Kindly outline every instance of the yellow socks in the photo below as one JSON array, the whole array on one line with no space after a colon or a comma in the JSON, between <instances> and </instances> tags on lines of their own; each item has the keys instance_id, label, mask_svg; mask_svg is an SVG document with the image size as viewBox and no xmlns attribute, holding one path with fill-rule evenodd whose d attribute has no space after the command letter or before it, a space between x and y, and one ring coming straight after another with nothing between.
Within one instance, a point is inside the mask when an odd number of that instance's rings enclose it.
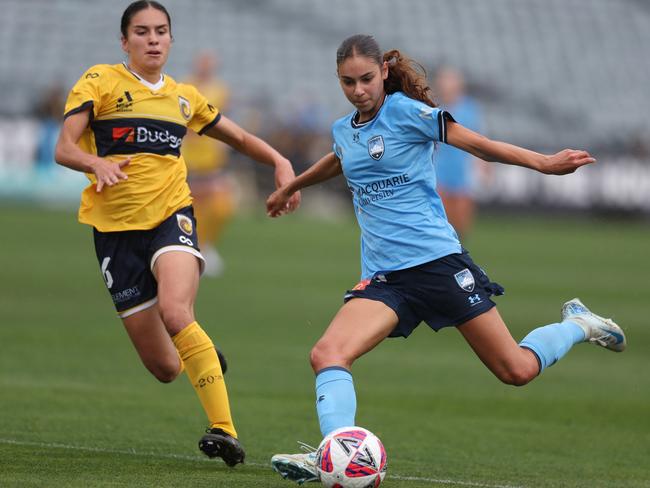
<instances>
[{"instance_id":1,"label":"yellow socks","mask_svg":"<svg viewBox=\"0 0 650 488\"><path fill-rule=\"evenodd\" d=\"M237 436L231 416L227 392L220 364L213 343L197 322L193 322L172 338L184 365L187 375L199 398L208 418L211 428L219 428L236 438Z\"/></svg>"}]
</instances>

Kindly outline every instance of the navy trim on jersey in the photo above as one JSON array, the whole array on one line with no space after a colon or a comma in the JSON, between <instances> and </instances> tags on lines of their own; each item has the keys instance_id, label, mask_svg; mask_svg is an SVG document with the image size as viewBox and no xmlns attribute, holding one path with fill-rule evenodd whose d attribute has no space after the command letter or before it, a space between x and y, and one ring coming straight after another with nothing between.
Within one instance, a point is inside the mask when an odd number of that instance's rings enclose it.
<instances>
[{"instance_id":1,"label":"navy trim on jersey","mask_svg":"<svg viewBox=\"0 0 650 488\"><path fill-rule=\"evenodd\" d=\"M219 122L221 118L221 113L218 113L214 120L213 120L204 127L197 133L200 135L202 135L208 130Z\"/></svg>"},{"instance_id":2,"label":"navy trim on jersey","mask_svg":"<svg viewBox=\"0 0 650 488\"><path fill-rule=\"evenodd\" d=\"M187 131L185 126L167 121L139 118L121 118L106 120L96 120L91 123L91 128L94 133L98 156L102 157L114 154L124 154L151 153L161 155L171 155L179 157L180 153L181 142Z\"/></svg>"},{"instance_id":3,"label":"navy trim on jersey","mask_svg":"<svg viewBox=\"0 0 650 488\"><path fill-rule=\"evenodd\" d=\"M446 122L449 120L455 123L455 120L448 111L441 110L438 114L439 136L441 142L447 143L447 133Z\"/></svg>"},{"instance_id":4,"label":"navy trim on jersey","mask_svg":"<svg viewBox=\"0 0 650 488\"><path fill-rule=\"evenodd\" d=\"M93 120L94 116L93 110L92 109L94 105L94 103L91 99L91 101L87 101L78 107L70 110L66 113L64 115L64 119L74 114L82 112L90 108L90 120Z\"/></svg>"},{"instance_id":5,"label":"navy trim on jersey","mask_svg":"<svg viewBox=\"0 0 650 488\"><path fill-rule=\"evenodd\" d=\"M355 113L352 117L351 120L351 124L352 128L361 128L363 127L372 121L378 116L386 101L388 95L385 95L384 99L381 106L379 108L374 116L370 119L361 123L356 122L356 118L357 120L360 116L360 114L357 110Z\"/></svg>"}]
</instances>

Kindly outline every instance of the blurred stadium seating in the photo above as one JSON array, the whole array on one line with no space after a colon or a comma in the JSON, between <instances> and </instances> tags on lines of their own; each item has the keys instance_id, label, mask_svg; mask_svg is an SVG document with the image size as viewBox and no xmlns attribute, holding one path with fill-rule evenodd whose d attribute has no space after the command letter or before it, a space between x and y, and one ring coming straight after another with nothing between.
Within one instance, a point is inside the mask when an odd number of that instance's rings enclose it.
<instances>
[{"instance_id":1,"label":"blurred stadium seating","mask_svg":"<svg viewBox=\"0 0 650 488\"><path fill-rule=\"evenodd\" d=\"M167 71L178 79L188 73L194 52L210 47L219 53L223 66L222 76L233 88L240 107L252 103L265 112L266 123L296 113L305 102L320 107L328 122L350 110L335 79L335 50L344 37L359 32L374 34L384 49L398 48L430 68L441 62L454 64L466 73L470 90L484 106L486 135L543 151L552 151L564 147L583 147L619 166L633 162L650 169L650 98L647 91L650 78L650 1L636 0L376 0L162 0L171 12L175 41ZM99 63L116 63L124 59L119 44L119 19L129 1L41 0L3 0L3 12L0 18L0 88L5 95L0 111L3 120L26 116L33 108L36 95L57 81L69 88L87 67ZM485 191L485 198L495 198L501 191ZM640 206L650 211L650 196ZM650 176L643 172L642 179L650 186ZM7 162L0 151L0 167Z\"/></svg>"}]
</instances>

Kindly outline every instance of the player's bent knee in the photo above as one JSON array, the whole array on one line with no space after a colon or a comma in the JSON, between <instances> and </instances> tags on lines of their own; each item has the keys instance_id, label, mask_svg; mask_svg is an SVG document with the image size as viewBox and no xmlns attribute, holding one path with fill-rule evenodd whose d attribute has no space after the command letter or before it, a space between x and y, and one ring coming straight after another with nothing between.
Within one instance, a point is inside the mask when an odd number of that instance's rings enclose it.
<instances>
[{"instance_id":1,"label":"player's bent knee","mask_svg":"<svg viewBox=\"0 0 650 488\"><path fill-rule=\"evenodd\" d=\"M333 347L325 342L319 341L312 349L310 353L310 361L313 371L317 372L326 367L335 365L349 368L352 362L349 358L344 357L340 352L340 348Z\"/></svg>"},{"instance_id":2,"label":"player's bent knee","mask_svg":"<svg viewBox=\"0 0 650 488\"><path fill-rule=\"evenodd\" d=\"M177 333L193 321L192 316L189 309L177 304L160 304L159 307L161 318L167 330L172 334Z\"/></svg>"},{"instance_id":3,"label":"player's bent knee","mask_svg":"<svg viewBox=\"0 0 650 488\"><path fill-rule=\"evenodd\" d=\"M526 367L515 367L511 368L507 368L499 372L495 373L496 375L503 383L514 386L523 386L533 380L537 375L537 371L538 370Z\"/></svg>"},{"instance_id":4,"label":"player's bent knee","mask_svg":"<svg viewBox=\"0 0 650 488\"><path fill-rule=\"evenodd\" d=\"M158 381L162 383L170 383L175 380L178 375L179 371L178 370L174 371L168 370L156 370L151 372Z\"/></svg>"},{"instance_id":5,"label":"player's bent knee","mask_svg":"<svg viewBox=\"0 0 650 488\"><path fill-rule=\"evenodd\" d=\"M180 364L177 362L170 362L166 363L159 363L151 365L145 365L149 371L156 379L162 383L170 383L175 380L178 376L181 370Z\"/></svg>"}]
</instances>

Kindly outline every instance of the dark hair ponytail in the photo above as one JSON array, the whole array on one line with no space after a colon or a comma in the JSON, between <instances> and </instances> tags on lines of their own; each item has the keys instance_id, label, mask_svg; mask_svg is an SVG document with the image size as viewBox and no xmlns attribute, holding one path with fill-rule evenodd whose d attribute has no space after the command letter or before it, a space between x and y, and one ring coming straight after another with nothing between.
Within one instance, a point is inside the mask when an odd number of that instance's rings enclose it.
<instances>
[{"instance_id":1,"label":"dark hair ponytail","mask_svg":"<svg viewBox=\"0 0 650 488\"><path fill-rule=\"evenodd\" d=\"M392 50L382 54L378 44L373 36L359 34L346 38L337 50L337 66L347 59L356 55L371 58L380 68L386 61L388 65L388 77L384 82L384 90L389 94L400 91L409 97L422 102L432 107L437 106L431 97L431 90L426 81L426 72L420 64L404 56L397 50Z\"/></svg>"},{"instance_id":2,"label":"dark hair ponytail","mask_svg":"<svg viewBox=\"0 0 650 488\"><path fill-rule=\"evenodd\" d=\"M121 20L120 29L123 36L127 38L128 27L133 17L140 11L149 8L153 8L162 12L166 15L169 26L170 34L171 32L171 19L167 10L163 5L156 1L150 0L139 0L131 3L124 11Z\"/></svg>"}]
</instances>

